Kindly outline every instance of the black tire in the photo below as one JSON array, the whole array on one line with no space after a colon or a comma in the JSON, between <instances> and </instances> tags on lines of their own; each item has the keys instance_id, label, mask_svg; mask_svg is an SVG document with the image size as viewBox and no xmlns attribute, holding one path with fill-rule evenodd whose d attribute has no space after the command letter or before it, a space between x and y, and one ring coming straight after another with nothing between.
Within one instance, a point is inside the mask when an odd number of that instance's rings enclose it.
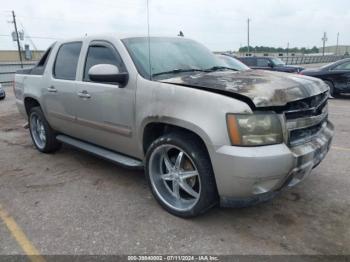
<instances>
[{"instance_id":1,"label":"black tire","mask_svg":"<svg viewBox=\"0 0 350 262\"><path fill-rule=\"evenodd\" d=\"M216 205L219 201L215 179L209 155L204 145L196 136L186 132L177 132L163 135L163 136L155 140L149 147L146 154L145 165L145 171L147 179L153 195L162 207L169 212L174 215L184 218L194 217L204 213ZM189 156L196 167L196 170L199 175L200 193L196 203L189 210L181 211L171 207L158 195L154 184L152 184L150 172L150 159L153 152L158 148L162 146L168 146L169 144L180 149L188 156Z\"/></svg>"},{"instance_id":2,"label":"black tire","mask_svg":"<svg viewBox=\"0 0 350 262\"><path fill-rule=\"evenodd\" d=\"M56 132L51 128L44 115L40 107L34 107L30 109L29 116L28 115L29 128L33 143L37 149L41 152L46 153L52 153L60 149L61 145L61 144L56 138ZM43 127L45 131L45 134L46 140L41 147L34 138L34 135L32 129L33 125L34 125L32 120L34 117L40 119L42 122Z\"/></svg>"},{"instance_id":3,"label":"black tire","mask_svg":"<svg viewBox=\"0 0 350 262\"><path fill-rule=\"evenodd\" d=\"M333 97L337 97L338 93L339 92L336 92L334 85L331 81L325 80L323 81L329 86L330 90L330 95Z\"/></svg>"}]
</instances>

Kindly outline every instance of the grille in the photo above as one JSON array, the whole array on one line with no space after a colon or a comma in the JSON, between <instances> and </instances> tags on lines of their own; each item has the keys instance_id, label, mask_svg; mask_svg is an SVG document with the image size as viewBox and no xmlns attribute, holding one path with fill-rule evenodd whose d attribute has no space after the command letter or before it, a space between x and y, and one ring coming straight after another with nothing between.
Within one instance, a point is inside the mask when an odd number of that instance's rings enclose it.
<instances>
[{"instance_id":1,"label":"grille","mask_svg":"<svg viewBox=\"0 0 350 262\"><path fill-rule=\"evenodd\" d=\"M328 108L327 106L328 92L325 92L316 96L310 97L302 100L296 101L289 103L283 113L285 117L287 126L287 130L289 137L289 144L292 146L309 141L320 132L326 123L328 118Z\"/></svg>"}]
</instances>

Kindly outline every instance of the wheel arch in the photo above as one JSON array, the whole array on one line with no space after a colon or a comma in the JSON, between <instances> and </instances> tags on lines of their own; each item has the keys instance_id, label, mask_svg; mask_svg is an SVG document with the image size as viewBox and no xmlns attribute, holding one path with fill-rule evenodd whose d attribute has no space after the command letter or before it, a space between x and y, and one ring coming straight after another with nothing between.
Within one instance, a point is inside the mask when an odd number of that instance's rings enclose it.
<instances>
[{"instance_id":1,"label":"wheel arch","mask_svg":"<svg viewBox=\"0 0 350 262\"><path fill-rule=\"evenodd\" d=\"M143 154L146 154L148 148L154 140L167 133L172 132L181 132L186 133L195 137L200 141L208 153L210 158L212 148L211 147L211 141L208 135L201 128L197 126L192 123L187 123L189 122L179 119L169 119L171 118L161 121L155 119L147 121L143 125L141 136L141 140L142 150Z\"/></svg>"},{"instance_id":2,"label":"wheel arch","mask_svg":"<svg viewBox=\"0 0 350 262\"><path fill-rule=\"evenodd\" d=\"M36 107L36 106L41 107L41 105L37 98L31 97L32 96L28 96L24 98L24 102L25 110L28 117L31 108Z\"/></svg>"}]
</instances>

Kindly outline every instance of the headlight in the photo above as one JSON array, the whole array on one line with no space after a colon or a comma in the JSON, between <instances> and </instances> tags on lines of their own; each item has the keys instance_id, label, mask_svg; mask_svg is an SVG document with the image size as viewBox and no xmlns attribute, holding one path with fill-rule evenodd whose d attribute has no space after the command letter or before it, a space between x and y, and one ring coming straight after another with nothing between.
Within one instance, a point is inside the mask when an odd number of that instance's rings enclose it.
<instances>
[{"instance_id":1,"label":"headlight","mask_svg":"<svg viewBox=\"0 0 350 262\"><path fill-rule=\"evenodd\" d=\"M276 114L270 113L272 114L227 114L227 122L229 135L232 145L239 146L256 146L278 144L283 142L283 134L280 120Z\"/></svg>"}]
</instances>

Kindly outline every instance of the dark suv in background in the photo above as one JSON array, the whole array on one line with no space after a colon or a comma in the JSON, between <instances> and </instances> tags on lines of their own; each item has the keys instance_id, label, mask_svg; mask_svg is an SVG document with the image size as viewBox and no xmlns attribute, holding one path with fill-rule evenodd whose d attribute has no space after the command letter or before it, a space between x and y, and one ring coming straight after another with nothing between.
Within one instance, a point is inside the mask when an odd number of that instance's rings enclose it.
<instances>
[{"instance_id":1,"label":"dark suv in background","mask_svg":"<svg viewBox=\"0 0 350 262\"><path fill-rule=\"evenodd\" d=\"M239 60L248 66L253 69L260 69L267 70L284 72L293 73L298 73L303 70L304 70L304 68L299 66L286 65L280 58L272 57L258 57L252 56L254 57L237 57Z\"/></svg>"}]
</instances>

